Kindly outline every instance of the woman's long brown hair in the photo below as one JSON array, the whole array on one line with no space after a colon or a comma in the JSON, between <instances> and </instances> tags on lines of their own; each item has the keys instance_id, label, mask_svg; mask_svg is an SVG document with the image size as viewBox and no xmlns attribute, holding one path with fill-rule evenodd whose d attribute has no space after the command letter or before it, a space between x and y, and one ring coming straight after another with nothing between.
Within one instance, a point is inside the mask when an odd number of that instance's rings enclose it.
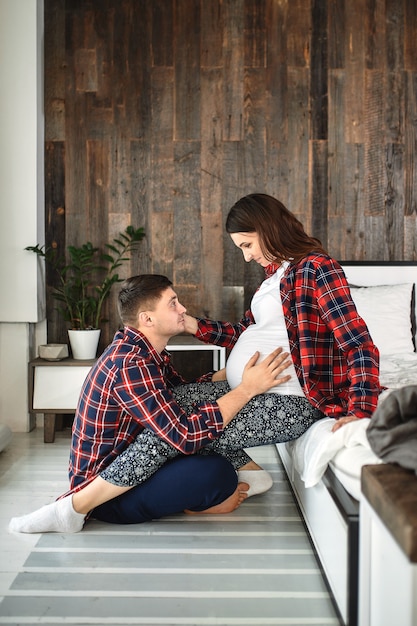
<instances>
[{"instance_id":1,"label":"woman's long brown hair","mask_svg":"<svg viewBox=\"0 0 417 626\"><path fill-rule=\"evenodd\" d=\"M307 235L301 222L277 199L266 194L251 194L239 199L229 211L226 221L226 230L229 234L241 232L256 232L259 237L263 254L268 258L281 262L287 260L297 262L310 253L315 252L327 254L320 241L316 238Z\"/></svg>"}]
</instances>

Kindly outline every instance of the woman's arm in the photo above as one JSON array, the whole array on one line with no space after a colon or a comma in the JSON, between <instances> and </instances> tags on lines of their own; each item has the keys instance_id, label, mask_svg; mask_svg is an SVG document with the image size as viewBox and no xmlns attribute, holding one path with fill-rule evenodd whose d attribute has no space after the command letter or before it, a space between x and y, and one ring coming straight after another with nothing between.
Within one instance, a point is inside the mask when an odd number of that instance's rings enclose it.
<instances>
[{"instance_id":1,"label":"woman's arm","mask_svg":"<svg viewBox=\"0 0 417 626\"><path fill-rule=\"evenodd\" d=\"M365 322L360 316L350 294L350 290L342 268L333 259L329 259L326 263L319 266L316 273L316 280L317 302L320 310L321 316L331 331L339 348L345 356L347 365L347 373L350 384L348 396L348 406L347 415L341 425L355 418L370 417L375 409L381 388L379 381L379 352L372 340Z\"/></svg>"},{"instance_id":2,"label":"woman's arm","mask_svg":"<svg viewBox=\"0 0 417 626\"><path fill-rule=\"evenodd\" d=\"M191 316L187 314L184 315L185 327L185 332L190 334L195 336L198 330L198 323L196 318Z\"/></svg>"},{"instance_id":3,"label":"woman's arm","mask_svg":"<svg viewBox=\"0 0 417 626\"><path fill-rule=\"evenodd\" d=\"M229 348L233 347L238 338L247 327L255 322L252 313L249 309L238 323L234 324L229 322L215 321L203 318L196 318L185 314L185 331L195 336L204 343L219 345Z\"/></svg>"}]
</instances>

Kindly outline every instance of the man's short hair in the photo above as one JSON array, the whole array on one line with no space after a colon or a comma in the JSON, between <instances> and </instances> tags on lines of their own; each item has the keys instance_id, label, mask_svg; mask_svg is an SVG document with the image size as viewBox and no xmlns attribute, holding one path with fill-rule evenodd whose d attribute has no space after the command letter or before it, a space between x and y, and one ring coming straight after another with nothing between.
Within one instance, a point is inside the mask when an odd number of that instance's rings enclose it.
<instances>
[{"instance_id":1,"label":"man's short hair","mask_svg":"<svg viewBox=\"0 0 417 626\"><path fill-rule=\"evenodd\" d=\"M166 276L154 274L143 274L128 278L121 284L121 288L118 297L118 310L121 320L124 325L136 325L138 312L146 310L152 310L164 291L168 288L172 286L172 283Z\"/></svg>"}]
</instances>

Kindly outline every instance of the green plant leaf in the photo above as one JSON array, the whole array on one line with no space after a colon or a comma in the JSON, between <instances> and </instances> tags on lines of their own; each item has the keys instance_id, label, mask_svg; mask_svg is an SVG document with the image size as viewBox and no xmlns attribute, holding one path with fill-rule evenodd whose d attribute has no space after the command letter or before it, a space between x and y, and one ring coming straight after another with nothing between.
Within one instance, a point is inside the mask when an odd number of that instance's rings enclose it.
<instances>
[{"instance_id":1,"label":"green plant leaf","mask_svg":"<svg viewBox=\"0 0 417 626\"><path fill-rule=\"evenodd\" d=\"M104 321L101 313L103 305L110 294L113 285L122 280L116 270L129 261L131 252L137 249L138 245L145 236L144 227L136 228L130 225L109 243L103 244L106 252L101 250L89 241L79 246L69 245L66 250L67 258L63 255L58 255L57 251L38 244L34 246L27 246L25 250L35 253L53 268L59 278L59 286L53 290L52 297L61 304L57 309L61 315L72 327L81 329L96 328Z\"/></svg>"}]
</instances>

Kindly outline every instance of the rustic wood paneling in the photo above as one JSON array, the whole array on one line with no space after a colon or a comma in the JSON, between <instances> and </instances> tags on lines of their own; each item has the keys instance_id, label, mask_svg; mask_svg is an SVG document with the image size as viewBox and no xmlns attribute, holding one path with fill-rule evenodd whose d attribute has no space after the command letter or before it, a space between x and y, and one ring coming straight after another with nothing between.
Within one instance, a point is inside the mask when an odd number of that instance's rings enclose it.
<instances>
[{"instance_id":1,"label":"rustic wood paneling","mask_svg":"<svg viewBox=\"0 0 417 626\"><path fill-rule=\"evenodd\" d=\"M173 280L174 237L174 233L173 212L154 212L151 217L150 228L150 233L148 228L148 233L152 238L152 272L166 276Z\"/></svg>"},{"instance_id":2,"label":"rustic wood paneling","mask_svg":"<svg viewBox=\"0 0 417 626\"><path fill-rule=\"evenodd\" d=\"M328 143L328 212L329 216L338 216L343 217L346 210L345 200L346 160L345 139L344 126L343 122L344 118L344 107L345 73L341 69L329 71L328 88L329 86L329 120ZM343 237L343 231L339 228L341 232L337 235ZM332 241L336 233L332 233ZM333 231L330 227L329 234Z\"/></svg>"},{"instance_id":3,"label":"rustic wood paneling","mask_svg":"<svg viewBox=\"0 0 417 626\"><path fill-rule=\"evenodd\" d=\"M363 139L365 143L365 169L366 175L365 182L366 186L365 191L365 215L384 215L384 197L386 182L384 171L384 144L380 141L379 136L384 132L384 117L383 113L384 99L384 78L382 72L378 71L368 70L365 76L366 81L365 100L365 112L364 135Z\"/></svg>"},{"instance_id":4,"label":"rustic wood paneling","mask_svg":"<svg viewBox=\"0 0 417 626\"><path fill-rule=\"evenodd\" d=\"M244 66L251 68L261 68L265 67L266 61L266 46L267 42L266 35L266 3L258 2L251 2L245 4L245 10L244 19L245 23L244 28Z\"/></svg>"},{"instance_id":5,"label":"rustic wood paneling","mask_svg":"<svg viewBox=\"0 0 417 626\"><path fill-rule=\"evenodd\" d=\"M406 216L404 220L404 239L405 243L404 250L404 255L406 258L417 259L417 226L415 218L412 216Z\"/></svg>"},{"instance_id":6,"label":"rustic wood paneling","mask_svg":"<svg viewBox=\"0 0 417 626\"><path fill-rule=\"evenodd\" d=\"M222 97L224 85L222 69L216 68L203 68L201 78L201 207L202 212L213 212L220 216L221 208L223 185L223 160L222 121Z\"/></svg>"},{"instance_id":7,"label":"rustic wood paneling","mask_svg":"<svg viewBox=\"0 0 417 626\"><path fill-rule=\"evenodd\" d=\"M405 1L404 28L404 38L405 42L404 55L404 66L406 70L417 71L417 48L416 44L417 22L417 3L409 0Z\"/></svg>"},{"instance_id":8,"label":"rustic wood paneling","mask_svg":"<svg viewBox=\"0 0 417 626\"><path fill-rule=\"evenodd\" d=\"M193 312L218 317L242 313L262 277L262 268L245 262L222 228L229 208L240 196L257 190L278 196L336 257L342 259L417 260L417 6L414 0L162 0L45 0L46 242L61 247L90 240L98 246L131 223L146 228L146 238L123 274L158 271L172 278L185 305ZM65 341L65 328L54 313L48 295L48 340ZM109 321L102 338L108 341L119 324L115 310L116 292L108 305ZM48 275L48 294L52 279Z\"/></svg>"},{"instance_id":9,"label":"rustic wood paneling","mask_svg":"<svg viewBox=\"0 0 417 626\"><path fill-rule=\"evenodd\" d=\"M56 0L45 12L44 18L45 22L44 27L49 36L44 39L44 83L45 137L46 142L65 140L65 110L66 88L66 75L65 71L66 61L66 49L62 43L65 39L66 18L65 7L65 0ZM63 181L61 181L62 193L64 192ZM53 176L53 169L49 174Z\"/></svg>"},{"instance_id":10,"label":"rustic wood paneling","mask_svg":"<svg viewBox=\"0 0 417 626\"><path fill-rule=\"evenodd\" d=\"M380 53L385 47L386 28L385 11L385 0L368 0L366 4L364 17L365 21L366 43L366 69L383 69L385 65L384 55Z\"/></svg>"},{"instance_id":11,"label":"rustic wood paneling","mask_svg":"<svg viewBox=\"0 0 417 626\"><path fill-rule=\"evenodd\" d=\"M174 141L199 140L200 136L200 3L193 0L184 0L180 2L175 2L175 44L174 51L175 79L175 114Z\"/></svg>"},{"instance_id":12,"label":"rustic wood paneling","mask_svg":"<svg viewBox=\"0 0 417 626\"><path fill-rule=\"evenodd\" d=\"M344 214L342 218L342 224L345 223L345 231L341 235L341 244L342 249L339 254L335 246L330 248L332 254L338 258L371 260L374 258L367 246L365 213L364 206L365 202L364 185L365 172L364 161L364 148L363 144L348 144L345 149L344 191L345 207Z\"/></svg>"},{"instance_id":13,"label":"rustic wood paneling","mask_svg":"<svg viewBox=\"0 0 417 626\"><path fill-rule=\"evenodd\" d=\"M289 209L294 212L301 221L307 220L306 226L310 227L308 222L311 217L309 194L309 177L301 177L300 172L309 172L309 128L310 124L309 115L309 73L307 68L297 68L293 67L288 70L288 140L285 153L289 168L288 189L288 195L287 200Z\"/></svg>"},{"instance_id":14,"label":"rustic wood paneling","mask_svg":"<svg viewBox=\"0 0 417 626\"><path fill-rule=\"evenodd\" d=\"M327 39L328 35L327 16L327 3L322 0L313 0L312 9L311 61L310 88L311 128L311 138L314 140L323 140L327 139L328 133L328 50Z\"/></svg>"},{"instance_id":15,"label":"rustic wood paneling","mask_svg":"<svg viewBox=\"0 0 417 626\"><path fill-rule=\"evenodd\" d=\"M307 67L310 61L311 43L312 2L312 0L309 0L306 4L305 0L286 0L287 10L286 35L287 48L286 55L286 65L297 67Z\"/></svg>"},{"instance_id":16,"label":"rustic wood paneling","mask_svg":"<svg viewBox=\"0 0 417 626\"><path fill-rule=\"evenodd\" d=\"M404 144L404 96L405 89L404 72L388 72L386 76L386 87L383 93L385 109L385 125L386 141L396 143Z\"/></svg>"},{"instance_id":17,"label":"rustic wood paneling","mask_svg":"<svg viewBox=\"0 0 417 626\"><path fill-rule=\"evenodd\" d=\"M385 56L388 71L397 71L404 66L404 2L398 2L398 0L385 0L386 43L385 41L386 54Z\"/></svg>"},{"instance_id":18,"label":"rustic wood paneling","mask_svg":"<svg viewBox=\"0 0 417 626\"><path fill-rule=\"evenodd\" d=\"M312 212L311 226L310 230L313 236L317 237L321 242L327 242L328 238L328 204L327 200L328 182L327 168L328 156L328 143L325 141L311 141L311 168L312 172L311 185L311 195L313 203Z\"/></svg>"},{"instance_id":19,"label":"rustic wood paneling","mask_svg":"<svg viewBox=\"0 0 417 626\"><path fill-rule=\"evenodd\" d=\"M152 3L147 0L137 0L133 2L123 2L122 7L128 7L127 28L126 36L128 41L127 56L122 74L125 80L123 84L126 119L125 123L131 137L149 139L151 126L151 44L152 38L151 21L151 13ZM118 11L119 3L111 1Z\"/></svg>"},{"instance_id":20,"label":"rustic wood paneling","mask_svg":"<svg viewBox=\"0 0 417 626\"><path fill-rule=\"evenodd\" d=\"M267 130L266 143L269 151L268 145L272 146L277 142L283 142L287 137L287 96L286 36L287 3L268 2L267 6L266 25L266 39L267 43L265 77L265 110ZM267 169L267 181L269 181L271 172Z\"/></svg>"},{"instance_id":21,"label":"rustic wood paneling","mask_svg":"<svg viewBox=\"0 0 417 626\"><path fill-rule=\"evenodd\" d=\"M64 253L66 245L65 234L66 217L65 212L65 150L63 142L46 141L45 150L45 236L48 246L52 247L59 255ZM57 301L51 297L51 293L55 287L59 287L59 278L49 265L45 267L47 287L46 312L48 322L56 331L57 340L67 341L67 328L57 311Z\"/></svg>"},{"instance_id":22,"label":"rustic wood paneling","mask_svg":"<svg viewBox=\"0 0 417 626\"><path fill-rule=\"evenodd\" d=\"M386 203L386 232L388 255L389 259L402 258L404 254L404 243L402 234L404 222L404 178L403 173L404 169L403 164L404 153L403 146L396 144L388 144L386 151L386 176L387 180L385 197Z\"/></svg>"},{"instance_id":23,"label":"rustic wood paneling","mask_svg":"<svg viewBox=\"0 0 417 626\"><path fill-rule=\"evenodd\" d=\"M350 0L328 0L328 59L329 69L341 69L345 67L345 53L346 31L345 2Z\"/></svg>"},{"instance_id":24,"label":"rustic wood paneling","mask_svg":"<svg viewBox=\"0 0 417 626\"><path fill-rule=\"evenodd\" d=\"M242 139L243 117L243 78L244 40L243 36L244 30L244 10L245 4L244 0L224 0L223 7L224 22L223 45L224 96L223 125L223 139L231 141L238 141Z\"/></svg>"},{"instance_id":25,"label":"rustic wood paneling","mask_svg":"<svg viewBox=\"0 0 417 626\"><path fill-rule=\"evenodd\" d=\"M365 63L366 59L365 50L365 33L363 28L364 18L364 0L346 0L345 5L346 35L344 43L345 53L346 88L345 93L346 104L344 108L345 114L345 131L347 143L362 143L366 119L364 109L365 85Z\"/></svg>"},{"instance_id":26,"label":"rustic wood paneling","mask_svg":"<svg viewBox=\"0 0 417 626\"><path fill-rule=\"evenodd\" d=\"M243 110L244 114L243 118L244 122L243 127L244 136L243 147L243 161L244 173L243 186L241 191L242 195L249 192L263 190L265 178L265 153L266 143L265 139L266 135L265 122L265 74L263 70L246 69L244 83L244 105Z\"/></svg>"},{"instance_id":27,"label":"rustic wood paneling","mask_svg":"<svg viewBox=\"0 0 417 626\"><path fill-rule=\"evenodd\" d=\"M417 213L417 72L406 72L405 105L405 159L404 164L405 186L405 215L413 215L416 219ZM408 228L411 228L408 220Z\"/></svg>"},{"instance_id":28,"label":"rustic wood paneling","mask_svg":"<svg viewBox=\"0 0 417 626\"><path fill-rule=\"evenodd\" d=\"M173 46L174 42L173 31L173 7L174 3L173 0L155 0L151 3L152 21L152 62L153 66L172 67L174 63L174 59Z\"/></svg>"},{"instance_id":29,"label":"rustic wood paneling","mask_svg":"<svg viewBox=\"0 0 417 626\"><path fill-rule=\"evenodd\" d=\"M202 299L199 305L200 309L200 314L213 319L221 319L223 311L223 303L221 290L218 289L219 282L219 278L222 274L223 268L223 243L222 232L223 226L221 217L221 213L210 213L201 213L201 235L202 239L201 256L203 260L201 264L201 296L205 299ZM208 262L203 262L205 258Z\"/></svg>"},{"instance_id":30,"label":"rustic wood paneling","mask_svg":"<svg viewBox=\"0 0 417 626\"><path fill-rule=\"evenodd\" d=\"M222 51L224 24L223 19L223 5L222 0L212 0L209 2L201 2L201 68L220 68L222 65Z\"/></svg>"}]
</instances>

